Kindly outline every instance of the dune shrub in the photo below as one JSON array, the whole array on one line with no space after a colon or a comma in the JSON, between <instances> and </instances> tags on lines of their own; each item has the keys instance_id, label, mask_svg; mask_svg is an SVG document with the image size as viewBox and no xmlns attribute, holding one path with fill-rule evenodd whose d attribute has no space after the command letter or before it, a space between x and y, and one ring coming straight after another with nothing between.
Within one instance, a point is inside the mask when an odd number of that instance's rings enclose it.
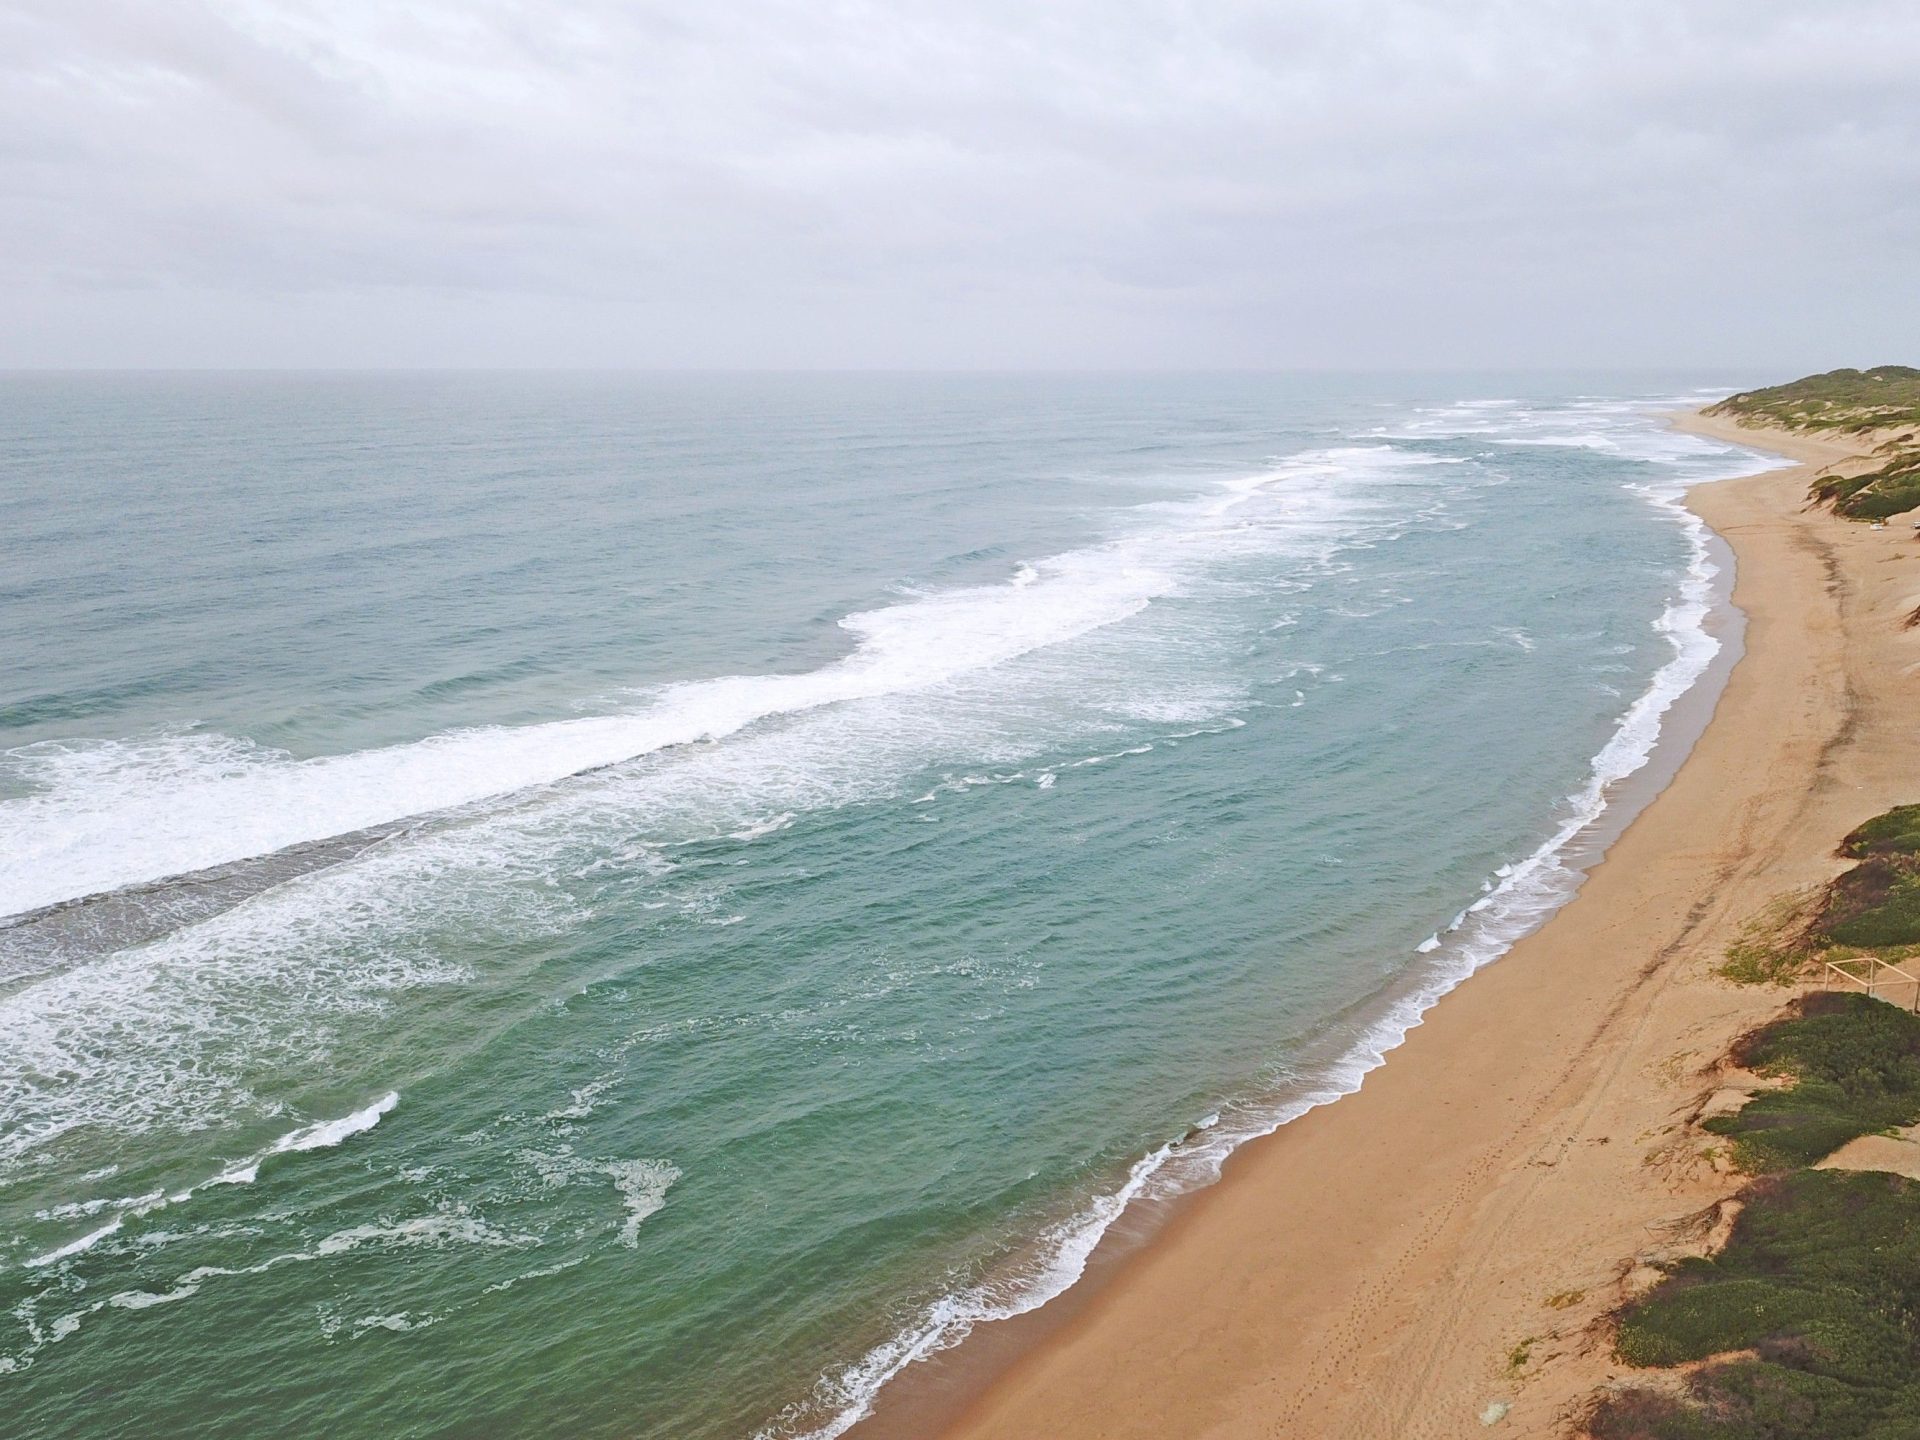
<instances>
[{"instance_id":1,"label":"dune shrub","mask_svg":"<svg viewBox=\"0 0 1920 1440\"><path fill-rule=\"evenodd\" d=\"M1591 1434L1609 1440L1920 1440L1920 1185L1903 1177L1869 1172L1804 1171L1750 1185L1729 1243L1719 1256L1685 1262L1621 1316L1617 1348L1620 1359L1634 1365L1668 1365L1726 1357L1691 1374L1681 1396L1635 1389L1603 1398L1589 1423Z\"/></svg>"}]
</instances>

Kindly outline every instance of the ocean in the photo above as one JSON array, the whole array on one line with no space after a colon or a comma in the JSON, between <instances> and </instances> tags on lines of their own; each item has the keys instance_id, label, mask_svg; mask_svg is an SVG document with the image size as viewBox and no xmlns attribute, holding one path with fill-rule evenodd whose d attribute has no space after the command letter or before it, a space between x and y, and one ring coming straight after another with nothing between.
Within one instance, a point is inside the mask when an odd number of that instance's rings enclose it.
<instances>
[{"instance_id":1,"label":"ocean","mask_svg":"<svg viewBox=\"0 0 1920 1440\"><path fill-rule=\"evenodd\" d=\"M1579 883L1573 863L1723 646L1726 557L1677 501L1687 484L1763 467L1755 455L1665 430L1655 413L1731 389L1745 376L0 375L0 1398L10 1435L832 1437L913 1361L1069 1288L1108 1227L1208 1181L1233 1146L1355 1086L1433 999L1548 915Z\"/></svg>"}]
</instances>

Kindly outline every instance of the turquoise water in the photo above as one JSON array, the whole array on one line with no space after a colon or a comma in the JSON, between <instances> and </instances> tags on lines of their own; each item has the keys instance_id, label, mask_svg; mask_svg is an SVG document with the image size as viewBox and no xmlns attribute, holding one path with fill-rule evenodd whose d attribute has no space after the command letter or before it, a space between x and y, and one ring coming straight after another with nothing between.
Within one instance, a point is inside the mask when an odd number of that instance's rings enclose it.
<instances>
[{"instance_id":1,"label":"turquoise water","mask_svg":"<svg viewBox=\"0 0 1920 1440\"><path fill-rule=\"evenodd\" d=\"M1435 993L1496 953L1571 889L1559 848L1647 755L1663 711L1711 659L1705 538L1673 502L1686 482L1752 468L1749 456L1665 431L1646 413L1719 377L1040 377L0 376L0 657L0 1397L13 1435L737 1437L837 1433L910 1358L1060 1291L1122 1205L1203 1183L1235 1142L1351 1085Z\"/></svg>"}]
</instances>

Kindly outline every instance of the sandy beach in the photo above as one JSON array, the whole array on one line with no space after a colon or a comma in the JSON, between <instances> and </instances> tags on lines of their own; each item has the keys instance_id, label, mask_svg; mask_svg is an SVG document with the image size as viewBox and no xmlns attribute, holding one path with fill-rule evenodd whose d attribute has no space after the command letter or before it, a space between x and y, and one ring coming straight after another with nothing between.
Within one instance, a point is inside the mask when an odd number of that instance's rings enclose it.
<instances>
[{"instance_id":1,"label":"sandy beach","mask_svg":"<svg viewBox=\"0 0 1920 1440\"><path fill-rule=\"evenodd\" d=\"M1696 488L1688 502L1732 547L1739 563L1733 599L1748 618L1745 649L1702 736L1672 782L1621 836L1575 898L1544 927L1441 1002L1360 1091L1240 1150L1218 1184L1184 1202L1161 1234L1111 1268L1096 1290L1012 1363L945 1430L951 1440L1405 1437L1567 1433L1576 1407L1617 1369L1594 1323L1617 1303L1635 1260L1671 1248L1692 1216L1737 1187L1687 1132L1728 1042L1783 1004L1781 989L1736 987L1713 974L1727 942L1774 898L1831 877L1835 842L1859 821L1920 794L1920 630L1903 623L1920 603L1920 538L1903 517L1879 532L1805 506L1810 470L1856 454L1846 443L1686 416L1679 424L1792 456L1797 466Z\"/></svg>"}]
</instances>

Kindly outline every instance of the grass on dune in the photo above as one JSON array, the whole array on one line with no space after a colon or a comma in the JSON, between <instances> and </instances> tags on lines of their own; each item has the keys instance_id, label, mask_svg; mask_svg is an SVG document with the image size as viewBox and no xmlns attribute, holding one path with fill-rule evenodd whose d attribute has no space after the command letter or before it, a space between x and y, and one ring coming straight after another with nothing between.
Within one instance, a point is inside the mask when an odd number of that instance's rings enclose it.
<instances>
[{"instance_id":1,"label":"grass on dune","mask_svg":"<svg viewBox=\"0 0 1920 1440\"><path fill-rule=\"evenodd\" d=\"M1813 959L1812 924L1826 902L1823 889L1792 893L1775 901L1766 911L1743 926L1737 939L1728 946L1720 973L1739 984L1797 984Z\"/></svg>"},{"instance_id":2,"label":"grass on dune","mask_svg":"<svg viewBox=\"0 0 1920 1440\"><path fill-rule=\"evenodd\" d=\"M1794 1076L1790 1088L1757 1096L1739 1113L1708 1126L1733 1138L1743 1163L1767 1173L1741 1191L1742 1208L1725 1249L1715 1256L1682 1260L1648 1293L1622 1310L1614 1347L1619 1360L1637 1367L1695 1366L1676 1389L1629 1388L1604 1395L1587 1419L1594 1440L1920 1440L1920 1183L1880 1172L1823 1171L1804 1168L1855 1136L1920 1119L1920 1017L1861 995L1824 993L1807 996L1783 1018L1748 1036L1734 1058L1757 1068Z\"/></svg>"},{"instance_id":3,"label":"grass on dune","mask_svg":"<svg viewBox=\"0 0 1920 1440\"><path fill-rule=\"evenodd\" d=\"M1840 848L1842 854L1856 858L1863 858L1870 855L1897 855L1920 856L1920 804L1896 807L1858 827L1844 839Z\"/></svg>"},{"instance_id":4,"label":"grass on dune","mask_svg":"<svg viewBox=\"0 0 1920 1440\"><path fill-rule=\"evenodd\" d=\"M1896 432L1878 448L1888 462L1878 470L1859 475L1821 477L1812 488L1815 497L1851 519L1880 519L1920 508L1920 369L1888 364L1864 370L1838 369L1779 385L1737 394L1709 408L1707 413L1798 430L1855 433L1890 430Z\"/></svg>"},{"instance_id":5,"label":"grass on dune","mask_svg":"<svg viewBox=\"0 0 1920 1440\"><path fill-rule=\"evenodd\" d=\"M1741 1040L1732 1057L1746 1068L1793 1079L1782 1089L1761 1092L1737 1112L1707 1121L1704 1128L1732 1140L1737 1161L1748 1171L1765 1172L1810 1165L1857 1136L1920 1122L1920 1017L1864 995L1820 991L1796 1002L1786 1015Z\"/></svg>"},{"instance_id":6,"label":"grass on dune","mask_svg":"<svg viewBox=\"0 0 1920 1440\"><path fill-rule=\"evenodd\" d=\"M1859 1136L1920 1123L1920 1016L1864 994L1819 992L1802 996L1777 1019L1738 1041L1731 1059L1789 1083L1754 1096L1739 1112L1706 1121L1704 1127L1731 1140L1738 1164L1758 1176L1739 1194L1742 1209L1720 1254L1675 1263L1654 1288L1619 1312L1615 1348L1620 1361L1642 1368L1687 1367L1665 1387L1635 1385L1603 1393L1585 1419L1594 1440L1920 1440L1920 1182L1887 1173L1814 1170L1810 1166ZM1920 942L1920 804L1889 810L1848 834L1840 851L1857 863L1824 890L1783 902L1754 924L1730 951L1726 973L1741 979L1791 980L1818 957L1861 953L1839 947L1858 945L1882 959L1911 960L1905 947Z\"/></svg>"},{"instance_id":7,"label":"grass on dune","mask_svg":"<svg viewBox=\"0 0 1920 1440\"><path fill-rule=\"evenodd\" d=\"M1861 478L1867 483L1833 504L1836 512L1852 519L1882 519L1920 508L1920 456L1910 462L1905 462Z\"/></svg>"},{"instance_id":8,"label":"grass on dune","mask_svg":"<svg viewBox=\"0 0 1920 1440\"><path fill-rule=\"evenodd\" d=\"M1751 1186L1727 1247L1716 1257L1685 1262L1622 1316L1616 1352L1627 1363L1656 1367L1715 1360L1688 1376L1679 1394L1641 1389L1607 1396L1588 1423L1597 1440L1920 1440L1920 1184L1884 1173L1808 1170Z\"/></svg>"},{"instance_id":9,"label":"grass on dune","mask_svg":"<svg viewBox=\"0 0 1920 1440\"><path fill-rule=\"evenodd\" d=\"M1727 950L1721 974L1740 983L1795 983L1821 959L1851 959L1870 953L1911 970L1915 947L1920 947L1920 804L1893 808L1857 828L1842 841L1839 852L1857 863L1821 890L1786 897L1747 925Z\"/></svg>"},{"instance_id":10,"label":"grass on dune","mask_svg":"<svg viewBox=\"0 0 1920 1440\"><path fill-rule=\"evenodd\" d=\"M1855 829L1842 843L1841 852L1859 862L1829 887L1826 905L1815 929L1837 944L1877 948L1920 944L1920 804L1895 808Z\"/></svg>"},{"instance_id":11,"label":"grass on dune","mask_svg":"<svg viewBox=\"0 0 1920 1440\"><path fill-rule=\"evenodd\" d=\"M1920 368L1885 364L1864 370L1843 368L1808 376L1790 382L1736 394L1709 408L1708 413L1773 423L1797 429L1833 429L1854 432L1907 424L1920 426Z\"/></svg>"},{"instance_id":12,"label":"grass on dune","mask_svg":"<svg viewBox=\"0 0 1920 1440\"><path fill-rule=\"evenodd\" d=\"M1902 865L1883 860L1863 861L1835 885L1829 910L1822 922L1823 932L1837 944L1875 949L1910 946L1920 942L1920 867L1910 863Z\"/></svg>"}]
</instances>

